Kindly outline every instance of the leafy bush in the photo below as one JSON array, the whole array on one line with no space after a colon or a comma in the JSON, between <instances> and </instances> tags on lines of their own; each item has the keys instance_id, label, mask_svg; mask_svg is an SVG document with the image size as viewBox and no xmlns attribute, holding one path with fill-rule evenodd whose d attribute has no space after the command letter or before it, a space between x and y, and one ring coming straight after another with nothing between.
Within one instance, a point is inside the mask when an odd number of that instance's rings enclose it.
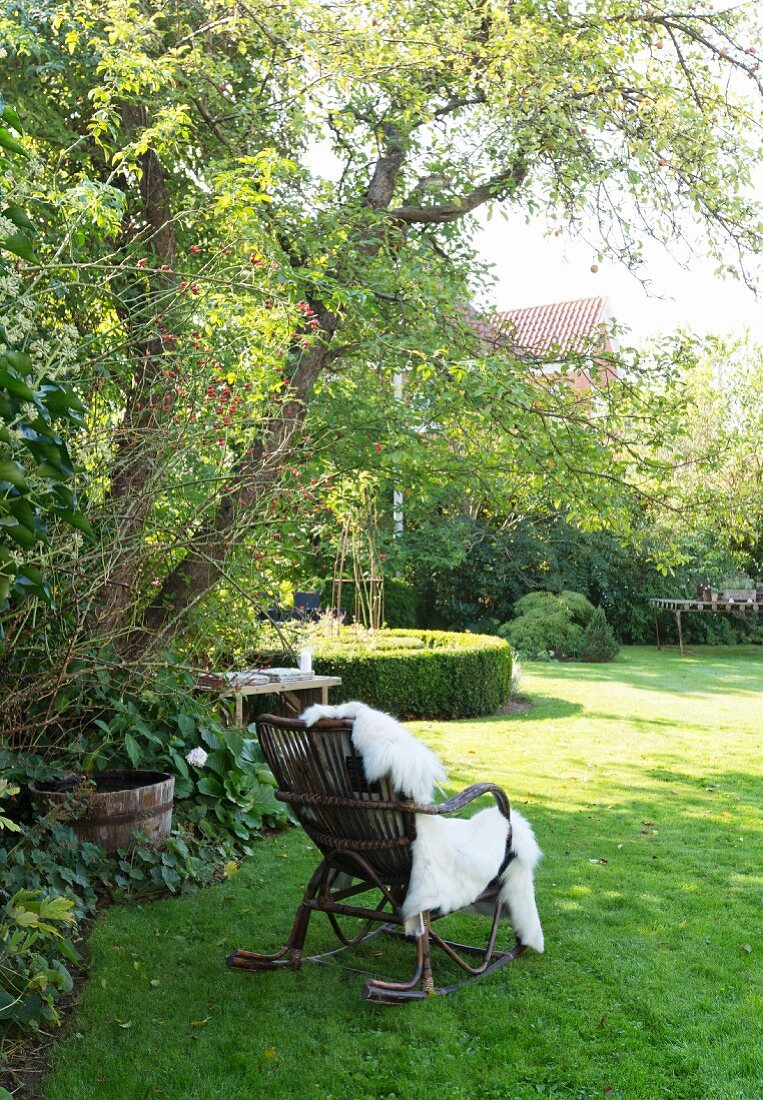
<instances>
[{"instance_id":1,"label":"leafy bush","mask_svg":"<svg viewBox=\"0 0 763 1100\"><path fill-rule=\"evenodd\" d=\"M522 658L533 659L569 659L577 654L583 632L583 628L572 622L568 614L561 609L544 614L536 613L526 614L500 628L498 635L510 642L512 647Z\"/></svg>"},{"instance_id":2,"label":"leafy bush","mask_svg":"<svg viewBox=\"0 0 763 1100\"><path fill-rule=\"evenodd\" d=\"M12 895L49 900L63 900L75 920L93 912L100 896L126 901L191 890L232 872L243 853L249 855L263 825L285 825L288 812L273 798L275 782L263 759L258 742L239 730L226 728L205 699L194 693L192 678L180 669L161 669L152 682L118 695L117 684L110 675L82 683L83 690L69 710L83 726L62 766L53 766L41 757L0 750L0 798L17 793L31 779L51 779L67 771L122 766L171 771L177 780L172 833L162 849L158 849L136 830L133 844L110 855L93 843L79 842L68 822L76 806L59 806L33 819L30 805L17 800L14 813L0 813L0 824L11 838L0 846L0 904L11 905ZM22 980L27 964L60 971L54 956L51 963L40 945L44 929L26 939L9 930L6 952L25 955L14 972L14 990ZM42 999L38 1019L49 1020L52 1002ZM45 987L55 992L57 977L47 974ZM38 1002L26 999L27 1007Z\"/></svg>"},{"instance_id":3,"label":"leafy bush","mask_svg":"<svg viewBox=\"0 0 763 1100\"><path fill-rule=\"evenodd\" d=\"M60 326L54 335L46 329L36 295L28 293L17 261L37 262L35 247L36 227L12 192L4 191L12 172L0 176L0 314L3 318L0 346L0 616L13 600L21 601L31 594L51 605L53 593L40 567L39 545L46 541L48 520L61 521L90 534L89 522L79 508L75 492L74 468L63 433L85 425L85 409L71 385L60 379L62 368L71 363L76 351L69 326ZM23 133L17 111L0 97L0 164L5 168L6 158L29 157L23 145L11 132Z\"/></svg>"},{"instance_id":4,"label":"leafy bush","mask_svg":"<svg viewBox=\"0 0 763 1100\"><path fill-rule=\"evenodd\" d=\"M583 634L579 647L579 657L581 661L592 662L606 662L614 659L620 648L611 627L607 621L603 608L598 607L595 611Z\"/></svg>"},{"instance_id":5,"label":"leafy bush","mask_svg":"<svg viewBox=\"0 0 763 1100\"><path fill-rule=\"evenodd\" d=\"M71 963L77 963L77 955L70 940L65 938L59 927L74 924L73 901L64 897L46 897L39 892L20 890L10 898L0 913L0 1025L5 1031L9 1024L20 1029L37 1029L41 1023L58 1023L55 1003L61 992L70 992L73 980L59 955Z\"/></svg>"},{"instance_id":6,"label":"leafy bush","mask_svg":"<svg viewBox=\"0 0 763 1100\"><path fill-rule=\"evenodd\" d=\"M224 726L209 697L202 696L195 688L193 677L187 671L171 666L158 671L153 681L132 692L109 680L107 687L87 685L93 717L74 745L77 756L72 763L87 771L116 767L169 771L175 778L175 821L190 823L210 842L219 843L230 837L249 843L264 825L274 828L287 822L286 810L273 797L274 778L267 768L256 739L243 737L239 730ZM186 759L190 751L202 745L208 754L203 768L194 768Z\"/></svg>"},{"instance_id":7,"label":"leafy bush","mask_svg":"<svg viewBox=\"0 0 763 1100\"><path fill-rule=\"evenodd\" d=\"M583 635L583 628L590 620L594 612L593 605L579 593L565 591L558 595L548 592L537 592L528 594L517 601L516 608L519 617L498 629L499 636L506 638L520 655L532 659L555 658L568 659L577 656Z\"/></svg>"},{"instance_id":8,"label":"leafy bush","mask_svg":"<svg viewBox=\"0 0 763 1100\"><path fill-rule=\"evenodd\" d=\"M381 631L362 633L345 630L336 639L314 643L313 664L317 674L342 677L342 685L331 694L340 701L357 699L402 718L453 718L481 716L494 713L508 700L510 690L512 657L510 647L497 637L430 631ZM258 655L262 663L280 663L285 655L276 652Z\"/></svg>"},{"instance_id":9,"label":"leafy bush","mask_svg":"<svg viewBox=\"0 0 763 1100\"><path fill-rule=\"evenodd\" d=\"M410 585L400 579L386 579L384 587L384 615L386 626L395 629L409 629L416 628L419 624L419 599L416 590Z\"/></svg>"},{"instance_id":10,"label":"leafy bush","mask_svg":"<svg viewBox=\"0 0 763 1100\"><path fill-rule=\"evenodd\" d=\"M235 728L214 733L205 730L204 739L212 750L197 770L201 776L196 783L196 791L183 806L184 819L197 825L202 834L212 838L222 835L234 836L248 844L265 824L272 827L285 824L286 814L283 804L276 801L273 789L278 785L265 762L257 738L244 738Z\"/></svg>"},{"instance_id":11,"label":"leafy bush","mask_svg":"<svg viewBox=\"0 0 763 1100\"><path fill-rule=\"evenodd\" d=\"M0 845L0 898L7 900L13 892L24 889L41 891L49 895L63 895L72 901L74 917L79 920L95 910L99 893L105 893L109 869L109 858L103 849L92 843L80 843L69 825L49 815L23 830L12 845Z\"/></svg>"},{"instance_id":12,"label":"leafy bush","mask_svg":"<svg viewBox=\"0 0 763 1100\"><path fill-rule=\"evenodd\" d=\"M563 591L557 594L546 591L530 592L518 600L515 606L515 616L530 614L544 615L560 610L568 614L571 621L581 626L586 626L594 613L594 605L581 593L570 591Z\"/></svg>"},{"instance_id":13,"label":"leafy bush","mask_svg":"<svg viewBox=\"0 0 763 1100\"><path fill-rule=\"evenodd\" d=\"M41 1023L55 1023L59 1020L54 1006L60 992L68 992L72 987L72 979L62 959L73 963L78 960L73 946L60 930L59 925L75 925L75 902L68 897L51 895L40 890L19 889L10 894L8 877L4 874L0 878L0 900L4 903L0 913L0 1033L13 1029L37 1029ZM0 816L0 830L24 835L22 827L3 812ZM0 800L15 797L20 789L4 778L0 780Z\"/></svg>"}]
</instances>

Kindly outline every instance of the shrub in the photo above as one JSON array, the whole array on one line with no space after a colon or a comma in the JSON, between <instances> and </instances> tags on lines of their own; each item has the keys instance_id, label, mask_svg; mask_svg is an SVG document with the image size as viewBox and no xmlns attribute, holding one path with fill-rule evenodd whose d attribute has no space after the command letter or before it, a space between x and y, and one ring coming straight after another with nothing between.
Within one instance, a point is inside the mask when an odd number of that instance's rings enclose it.
<instances>
[{"instance_id":1,"label":"shrub","mask_svg":"<svg viewBox=\"0 0 763 1100\"><path fill-rule=\"evenodd\" d=\"M584 627L588 624L595 610L593 604L581 593L570 591L563 591L558 594L545 591L531 592L523 597L515 603L515 617L527 614L547 614L560 609L566 612L572 622Z\"/></svg>"},{"instance_id":2,"label":"shrub","mask_svg":"<svg viewBox=\"0 0 763 1100\"><path fill-rule=\"evenodd\" d=\"M404 581L397 579L386 579L384 589L384 616L386 625L391 628L416 628L419 624L419 602L418 595L415 589Z\"/></svg>"},{"instance_id":3,"label":"shrub","mask_svg":"<svg viewBox=\"0 0 763 1100\"><path fill-rule=\"evenodd\" d=\"M419 625L420 611L420 595L413 586L400 578L384 578L384 626L393 629L414 629ZM345 622L350 623L354 621L355 603L355 581L347 580L342 583L341 603L346 615ZM331 607L333 585L332 581L326 581L320 586L321 604L325 610Z\"/></svg>"},{"instance_id":4,"label":"shrub","mask_svg":"<svg viewBox=\"0 0 763 1100\"><path fill-rule=\"evenodd\" d=\"M11 953L24 958L13 963L13 988L18 993L27 966L40 965L50 998L17 1000L24 1013L37 1004L37 1019L50 1020L57 981L66 981L50 947L43 949L45 927L24 938L11 924L13 896L26 898L25 907L62 900L77 920L93 912L100 897L129 901L168 893L184 893L231 873L242 855L250 854L263 826L284 826L289 813L274 798L275 781L266 766L257 740L222 724L209 699L198 697L189 674L172 667L160 670L151 681L134 688L106 676L99 680L82 677L82 691L71 704L81 730L70 742L67 758L55 765L40 757L0 749L0 799L18 795L30 779L52 779L67 771L83 771L122 766L170 771L175 777L174 828L163 849L158 849L136 830L131 846L110 854L96 844L79 842L68 822L75 807L59 806L33 819L31 807L16 799L12 815L0 802L0 977ZM8 1002L0 1019L14 1019ZM32 923L34 916L22 916L18 918ZM4 1001L0 981L0 1010Z\"/></svg>"},{"instance_id":5,"label":"shrub","mask_svg":"<svg viewBox=\"0 0 763 1100\"><path fill-rule=\"evenodd\" d=\"M611 627L607 621L603 608L599 607L594 612L583 634L579 648L579 654L580 660L588 662L604 662L612 660L620 650Z\"/></svg>"},{"instance_id":6,"label":"shrub","mask_svg":"<svg viewBox=\"0 0 763 1100\"><path fill-rule=\"evenodd\" d=\"M520 655L531 659L556 658L568 659L577 656L583 635L583 628L587 625L594 613L593 605L582 594L566 591L557 595L549 592L535 592L522 597L516 604L517 618L498 629L499 636L506 638Z\"/></svg>"},{"instance_id":7,"label":"shrub","mask_svg":"<svg viewBox=\"0 0 763 1100\"><path fill-rule=\"evenodd\" d=\"M59 926L76 926L74 899L37 890L19 889L11 894L7 876L3 875L0 881L0 952L0 1035L11 1029L17 1030L38 1029L41 1023L58 1023L55 1004L61 992L69 992L72 987L72 979L62 959L73 963L78 961L72 944L63 934ZM24 835L22 827L4 812L0 814L0 831ZM20 789L4 778L0 782L0 800L16 796Z\"/></svg>"},{"instance_id":8,"label":"shrub","mask_svg":"<svg viewBox=\"0 0 763 1100\"><path fill-rule=\"evenodd\" d=\"M583 632L583 628L572 622L567 614L561 609L545 613L535 612L524 615L500 628L499 636L506 639L521 657L529 659L540 659L555 658L568 659L577 655Z\"/></svg>"},{"instance_id":9,"label":"shrub","mask_svg":"<svg viewBox=\"0 0 763 1100\"><path fill-rule=\"evenodd\" d=\"M160 669L151 682L131 691L109 682L104 693L96 698L95 688L90 684L90 703L103 717L93 718L76 742L73 769L89 771L117 767L167 771L175 777L175 823L191 822L210 843L252 841L264 824L272 828L287 823L286 809L272 797L273 778L266 766L256 739L242 737L241 732L223 725L220 715L213 710L214 701L196 691L192 675L174 666ZM186 759L190 750L203 746L208 754L204 767L194 768Z\"/></svg>"},{"instance_id":10,"label":"shrub","mask_svg":"<svg viewBox=\"0 0 763 1100\"><path fill-rule=\"evenodd\" d=\"M401 718L456 718L484 716L495 712L509 699L512 661L510 647L501 639L489 636L431 631L398 631L385 630L372 633L343 631L336 640L314 643L313 663L316 673L341 677L342 685L331 693L340 701L358 699L373 707L393 713ZM259 654L260 663L280 664L284 657L282 653Z\"/></svg>"},{"instance_id":11,"label":"shrub","mask_svg":"<svg viewBox=\"0 0 763 1100\"><path fill-rule=\"evenodd\" d=\"M73 946L60 930L58 926L74 924L73 901L64 897L46 897L38 892L22 890L14 894L0 912L0 1028L37 1029L41 1023L59 1023L55 1003L60 993L70 991L74 983L60 956L72 963L78 962Z\"/></svg>"}]
</instances>

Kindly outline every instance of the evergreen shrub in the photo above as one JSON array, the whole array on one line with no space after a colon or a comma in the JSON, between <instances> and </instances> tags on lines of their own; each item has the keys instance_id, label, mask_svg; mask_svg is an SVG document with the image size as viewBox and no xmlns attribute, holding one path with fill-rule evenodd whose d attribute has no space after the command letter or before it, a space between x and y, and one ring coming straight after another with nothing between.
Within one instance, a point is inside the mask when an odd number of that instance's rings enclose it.
<instances>
[{"instance_id":1,"label":"evergreen shrub","mask_svg":"<svg viewBox=\"0 0 763 1100\"><path fill-rule=\"evenodd\" d=\"M565 591L559 594L547 592L535 592L522 597L516 604L517 618L499 628L499 636L508 640L517 653L529 659L542 659L546 658L571 659L578 655L584 632L594 613L594 607L587 598L579 593Z\"/></svg>"},{"instance_id":2,"label":"evergreen shrub","mask_svg":"<svg viewBox=\"0 0 763 1100\"><path fill-rule=\"evenodd\" d=\"M348 631L333 639L313 643L313 667L317 674L341 677L342 685L332 690L332 701L341 702L356 699L403 719L428 718L448 719L484 716L495 713L510 697L512 657L509 645L498 637L437 631L383 630L365 634ZM289 661L287 654L273 652L259 654L260 663L279 664Z\"/></svg>"},{"instance_id":3,"label":"evergreen shrub","mask_svg":"<svg viewBox=\"0 0 763 1100\"><path fill-rule=\"evenodd\" d=\"M607 621L603 608L599 607L595 609L589 623L584 632L579 645L579 660L587 662L605 662L613 660L620 648L611 627Z\"/></svg>"}]
</instances>

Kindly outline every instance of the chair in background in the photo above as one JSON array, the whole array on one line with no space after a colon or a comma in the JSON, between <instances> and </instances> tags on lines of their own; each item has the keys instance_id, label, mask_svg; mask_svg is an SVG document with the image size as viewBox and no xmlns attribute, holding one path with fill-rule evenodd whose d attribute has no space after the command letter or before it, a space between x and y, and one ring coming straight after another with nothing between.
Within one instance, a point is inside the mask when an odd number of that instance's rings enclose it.
<instances>
[{"instance_id":1,"label":"chair in background","mask_svg":"<svg viewBox=\"0 0 763 1100\"><path fill-rule=\"evenodd\" d=\"M314 621L319 618L321 609L321 598L319 592L297 592L294 596L294 616L304 621Z\"/></svg>"}]
</instances>

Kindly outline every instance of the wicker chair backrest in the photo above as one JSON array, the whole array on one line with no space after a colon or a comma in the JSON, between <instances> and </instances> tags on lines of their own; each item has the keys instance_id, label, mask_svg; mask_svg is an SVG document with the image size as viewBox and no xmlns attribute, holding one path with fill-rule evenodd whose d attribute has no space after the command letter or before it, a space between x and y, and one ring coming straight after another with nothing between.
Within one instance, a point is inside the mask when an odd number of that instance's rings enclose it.
<instances>
[{"instance_id":1,"label":"wicker chair backrest","mask_svg":"<svg viewBox=\"0 0 763 1100\"><path fill-rule=\"evenodd\" d=\"M370 809L375 802L392 802L400 805L401 800L385 778L373 783L368 782L361 759L351 742L352 722L345 720L323 720L309 728L300 720L265 715L257 721L257 730L262 750L283 793L306 797L305 802L289 801L301 825L323 853L355 851L368 861L382 880L391 884L407 882L411 868L411 844L415 836L414 814L404 808ZM357 865L349 858L343 864L348 873L357 872ZM351 800L359 805L342 805L342 800Z\"/></svg>"}]
</instances>

